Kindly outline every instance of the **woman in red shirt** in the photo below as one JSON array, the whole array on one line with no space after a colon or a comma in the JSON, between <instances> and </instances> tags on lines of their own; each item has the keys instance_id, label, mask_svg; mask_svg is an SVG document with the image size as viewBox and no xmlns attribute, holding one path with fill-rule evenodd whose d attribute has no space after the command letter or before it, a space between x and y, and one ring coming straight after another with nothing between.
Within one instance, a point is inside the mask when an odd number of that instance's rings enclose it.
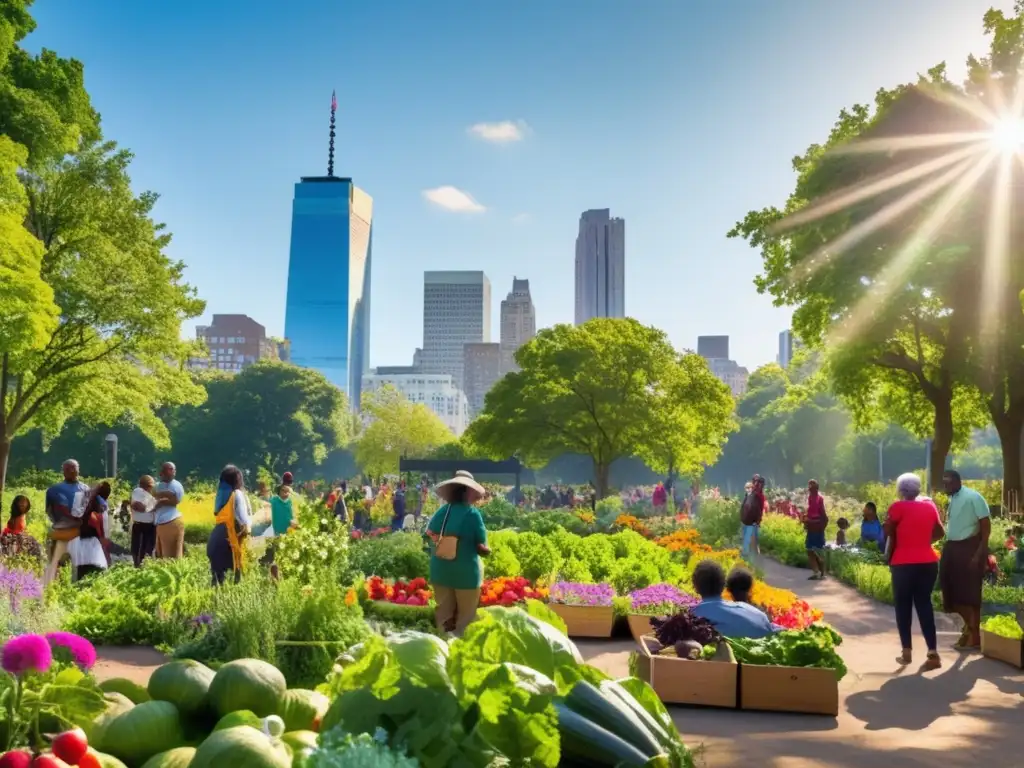
<instances>
[{"instance_id":1,"label":"woman in red shirt","mask_svg":"<svg viewBox=\"0 0 1024 768\"><path fill-rule=\"evenodd\" d=\"M897 478L897 488L901 499L890 506L884 527L886 536L891 543L890 565L897 625L903 649L896 662L908 666L912 660L911 623L915 609L928 652L923 669L937 669L942 665L937 650L936 628L931 596L938 574L938 557L931 544L945 536L937 508L931 500L917 499L921 491L921 479L910 472Z\"/></svg>"}]
</instances>

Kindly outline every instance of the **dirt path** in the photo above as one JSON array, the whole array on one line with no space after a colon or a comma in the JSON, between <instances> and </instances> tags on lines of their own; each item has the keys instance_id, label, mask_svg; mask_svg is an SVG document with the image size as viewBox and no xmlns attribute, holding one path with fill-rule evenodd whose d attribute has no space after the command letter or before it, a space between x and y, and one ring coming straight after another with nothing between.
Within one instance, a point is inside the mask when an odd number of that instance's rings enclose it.
<instances>
[{"instance_id":1,"label":"dirt path","mask_svg":"<svg viewBox=\"0 0 1024 768\"><path fill-rule=\"evenodd\" d=\"M707 768L756 765L774 768L860 768L873 765L900 768L976 766L982 768L1007 768L1024 765L1024 672L977 655L961 656L948 648L957 638L956 626L941 616L939 642L945 668L921 675L912 667L901 673L894 661L899 649L892 607L878 603L835 581L808 582L806 572L770 562L764 566L768 583L791 590L812 603L845 636L841 652L850 670L840 687L839 718L672 707L674 719L689 744L705 744ZM578 644L587 660L617 677L627 674L627 659L633 643L592 641ZM915 651L923 661L923 642L915 634Z\"/></svg>"},{"instance_id":2,"label":"dirt path","mask_svg":"<svg viewBox=\"0 0 1024 768\"><path fill-rule=\"evenodd\" d=\"M148 684L149 677L155 669L168 660L165 656L151 647L145 646L100 646L96 648L98 657L93 673L99 681L114 678L125 678L144 686Z\"/></svg>"}]
</instances>

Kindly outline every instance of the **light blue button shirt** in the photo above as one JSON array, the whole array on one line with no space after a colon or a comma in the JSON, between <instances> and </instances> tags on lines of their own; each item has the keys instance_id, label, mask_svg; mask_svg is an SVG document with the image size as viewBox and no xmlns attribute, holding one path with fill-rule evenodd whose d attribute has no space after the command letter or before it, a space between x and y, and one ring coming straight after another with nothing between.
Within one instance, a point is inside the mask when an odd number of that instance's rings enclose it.
<instances>
[{"instance_id":1,"label":"light blue button shirt","mask_svg":"<svg viewBox=\"0 0 1024 768\"><path fill-rule=\"evenodd\" d=\"M724 600L724 598L705 598L690 610L692 615L709 620L724 637L759 639L774 633L778 628L773 625L766 614L750 604Z\"/></svg>"},{"instance_id":2,"label":"light blue button shirt","mask_svg":"<svg viewBox=\"0 0 1024 768\"><path fill-rule=\"evenodd\" d=\"M155 524L161 525L172 521L182 516L176 505L174 506L163 506L156 509L156 513ZM180 482L173 480L168 483L162 482L158 482L155 489L157 493L167 491L174 492L177 503L181 502L184 496L184 489Z\"/></svg>"}]
</instances>

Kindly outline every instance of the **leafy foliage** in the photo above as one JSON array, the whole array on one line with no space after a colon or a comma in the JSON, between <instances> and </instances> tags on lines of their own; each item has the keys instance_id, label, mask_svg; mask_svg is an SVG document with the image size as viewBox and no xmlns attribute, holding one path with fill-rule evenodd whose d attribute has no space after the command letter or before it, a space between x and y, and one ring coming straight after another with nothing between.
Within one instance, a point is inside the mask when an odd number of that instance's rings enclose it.
<instances>
[{"instance_id":1,"label":"leafy foliage","mask_svg":"<svg viewBox=\"0 0 1024 768\"><path fill-rule=\"evenodd\" d=\"M357 463L370 475L378 476L397 473L401 456L422 457L455 441L455 437L440 418L422 403L412 403L390 385L363 394L362 413L369 422L355 440L355 455Z\"/></svg>"},{"instance_id":2,"label":"leafy foliage","mask_svg":"<svg viewBox=\"0 0 1024 768\"><path fill-rule=\"evenodd\" d=\"M487 394L485 412L471 424L466 437L496 459L516 455L537 467L564 453L575 452L591 457L599 499L607 495L609 466L617 457L640 456L658 471L698 472L701 466L714 460L731 425L732 399L727 387L712 376L704 361L695 355L678 355L660 330L643 326L635 320L599 318L577 327L562 324L542 331L515 354L520 371L508 374Z\"/></svg>"}]
</instances>

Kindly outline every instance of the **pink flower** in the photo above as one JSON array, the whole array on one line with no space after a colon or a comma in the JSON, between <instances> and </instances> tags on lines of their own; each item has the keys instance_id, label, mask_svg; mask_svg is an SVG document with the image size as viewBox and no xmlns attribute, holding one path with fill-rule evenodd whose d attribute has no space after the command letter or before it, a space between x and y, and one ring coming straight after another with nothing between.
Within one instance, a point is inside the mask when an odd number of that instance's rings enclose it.
<instances>
[{"instance_id":1,"label":"pink flower","mask_svg":"<svg viewBox=\"0 0 1024 768\"><path fill-rule=\"evenodd\" d=\"M72 661L84 671L91 669L96 662L97 656L94 646L85 638L69 632L53 632L45 636L51 646L51 650L60 654L62 650L69 654Z\"/></svg>"},{"instance_id":2,"label":"pink flower","mask_svg":"<svg viewBox=\"0 0 1024 768\"><path fill-rule=\"evenodd\" d=\"M16 676L20 676L30 671L45 672L49 669L52 663L52 653L50 645L46 638L36 634L25 634L14 637L7 641L0 653L0 665L9 673Z\"/></svg>"}]
</instances>

